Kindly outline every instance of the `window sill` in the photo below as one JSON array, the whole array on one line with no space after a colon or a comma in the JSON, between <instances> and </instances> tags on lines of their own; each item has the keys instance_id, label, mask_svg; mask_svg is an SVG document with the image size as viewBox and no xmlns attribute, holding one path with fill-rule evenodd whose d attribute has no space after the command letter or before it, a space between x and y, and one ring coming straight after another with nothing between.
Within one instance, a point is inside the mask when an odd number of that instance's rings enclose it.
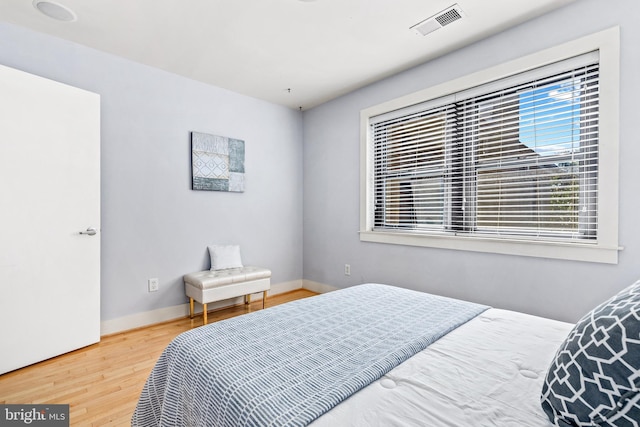
<instances>
[{"instance_id":1,"label":"window sill","mask_svg":"<svg viewBox=\"0 0 640 427\"><path fill-rule=\"evenodd\" d=\"M618 252L624 248L618 247L607 247L603 245L591 244L547 242L526 240L512 240L446 235L421 235L404 233L360 231L360 240L364 242L370 242L445 249L513 255L579 261L612 264L618 264Z\"/></svg>"}]
</instances>

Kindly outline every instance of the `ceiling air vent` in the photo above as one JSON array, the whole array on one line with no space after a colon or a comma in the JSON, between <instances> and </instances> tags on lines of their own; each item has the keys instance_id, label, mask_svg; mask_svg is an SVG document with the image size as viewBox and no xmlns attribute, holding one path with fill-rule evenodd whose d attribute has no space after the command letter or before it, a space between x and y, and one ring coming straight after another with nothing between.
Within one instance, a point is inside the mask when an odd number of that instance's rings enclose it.
<instances>
[{"instance_id":1,"label":"ceiling air vent","mask_svg":"<svg viewBox=\"0 0 640 427\"><path fill-rule=\"evenodd\" d=\"M462 18L464 14L458 4L454 4L454 5L430 17L409 28L424 36L430 33Z\"/></svg>"}]
</instances>

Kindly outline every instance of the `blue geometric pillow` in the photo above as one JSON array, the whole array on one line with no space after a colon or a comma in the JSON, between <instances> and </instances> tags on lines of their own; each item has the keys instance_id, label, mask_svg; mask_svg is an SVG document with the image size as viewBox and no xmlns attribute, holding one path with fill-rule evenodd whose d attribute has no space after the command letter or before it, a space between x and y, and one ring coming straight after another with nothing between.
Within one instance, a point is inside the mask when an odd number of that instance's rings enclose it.
<instances>
[{"instance_id":1,"label":"blue geometric pillow","mask_svg":"<svg viewBox=\"0 0 640 427\"><path fill-rule=\"evenodd\" d=\"M546 377L541 396L542 407L552 423L558 427L581 426L640 426L640 280L597 307L578 322L559 349Z\"/></svg>"}]
</instances>

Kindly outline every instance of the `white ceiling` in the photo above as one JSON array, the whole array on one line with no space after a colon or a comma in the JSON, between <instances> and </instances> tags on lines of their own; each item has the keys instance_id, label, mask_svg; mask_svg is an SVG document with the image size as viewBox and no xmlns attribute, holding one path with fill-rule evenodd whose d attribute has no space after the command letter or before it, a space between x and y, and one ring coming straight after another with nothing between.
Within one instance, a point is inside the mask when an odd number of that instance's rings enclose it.
<instances>
[{"instance_id":1,"label":"white ceiling","mask_svg":"<svg viewBox=\"0 0 640 427\"><path fill-rule=\"evenodd\" d=\"M426 36L418 35L409 27L455 4L456 0L54 0L74 11L78 18L75 22L59 22L43 15L33 7L32 0L0 0L0 16L4 21L26 27L236 92L290 107L307 109L380 79L409 68L555 9L576 0L457 0L465 17Z\"/></svg>"}]
</instances>

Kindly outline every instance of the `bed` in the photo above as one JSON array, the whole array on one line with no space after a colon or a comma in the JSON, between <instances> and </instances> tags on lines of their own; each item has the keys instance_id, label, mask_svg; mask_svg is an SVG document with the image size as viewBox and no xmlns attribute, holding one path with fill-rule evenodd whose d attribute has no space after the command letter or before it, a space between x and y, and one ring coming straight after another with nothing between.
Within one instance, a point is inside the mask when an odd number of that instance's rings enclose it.
<instances>
[{"instance_id":1,"label":"bed","mask_svg":"<svg viewBox=\"0 0 640 427\"><path fill-rule=\"evenodd\" d=\"M194 329L177 337L164 351L145 384L132 419L132 426L405 426L505 426L523 427L576 426L640 426L640 281L595 308L575 325L381 284L365 284L290 303Z\"/></svg>"}]
</instances>

